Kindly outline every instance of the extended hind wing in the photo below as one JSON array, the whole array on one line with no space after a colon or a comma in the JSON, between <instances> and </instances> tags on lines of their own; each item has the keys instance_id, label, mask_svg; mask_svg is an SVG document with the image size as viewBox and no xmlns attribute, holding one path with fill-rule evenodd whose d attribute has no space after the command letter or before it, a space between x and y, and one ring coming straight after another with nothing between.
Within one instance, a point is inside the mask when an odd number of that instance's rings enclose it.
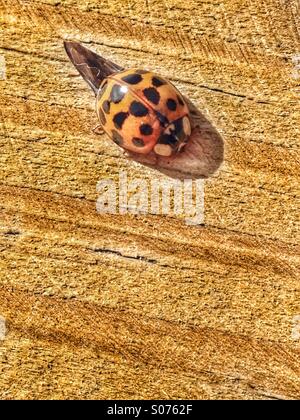
<instances>
[{"instance_id":1,"label":"extended hind wing","mask_svg":"<svg viewBox=\"0 0 300 420\"><path fill-rule=\"evenodd\" d=\"M120 71L124 69L116 64L102 57L90 50L85 47L79 43L74 41L64 41L64 46L67 53L71 61L77 70L83 78L90 86L96 95L103 80L111 74Z\"/></svg>"}]
</instances>

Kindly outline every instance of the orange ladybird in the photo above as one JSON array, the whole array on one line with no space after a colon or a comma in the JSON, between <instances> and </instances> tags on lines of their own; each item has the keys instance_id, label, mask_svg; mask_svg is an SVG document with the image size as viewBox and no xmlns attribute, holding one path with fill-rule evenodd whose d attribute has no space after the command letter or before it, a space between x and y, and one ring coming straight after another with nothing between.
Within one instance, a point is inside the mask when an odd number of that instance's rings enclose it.
<instances>
[{"instance_id":1,"label":"orange ladybird","mask_svg":"<svg viewBox=\"0 0 300 420\"><path fill-rule=\"evenodd\" d=\"M149 71L132 69L111 75L103 81L97 96L97 113L103 128L116 144L127 150L137 153L146 154L153 150L157 155L170 156L179 151L187 141L191 133L191 128L188 108L182 96L174 86L165 79Z\"/></svg>"},{"instance_id":2,"label":"orange ladybird","mask_svg":"<svg viewBox=\"0 0 300 420\"><path fill-rule=\"evenodd\" d=\"M78 43L72 42L65 42L65 48L71 60L81 74L93 89L96 94L96 111L102 126L104 130L114 142L124 149L133 152L146 155L153 151L157 155L169 157L182 150L191 135L191 125L188 107L182 95L170 82L156 74L149 71L136 69L125 70L87 49Z\"/></svg>"}]
</instances>

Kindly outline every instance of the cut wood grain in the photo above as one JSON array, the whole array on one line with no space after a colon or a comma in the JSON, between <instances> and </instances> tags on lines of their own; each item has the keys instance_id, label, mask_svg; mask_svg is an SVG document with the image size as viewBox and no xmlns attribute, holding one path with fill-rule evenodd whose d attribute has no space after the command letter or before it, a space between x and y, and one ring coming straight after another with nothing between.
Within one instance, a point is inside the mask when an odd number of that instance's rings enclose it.
<instances>
[{"instance_id":1,"label":"cut wood grain","mask_svg":"<svg viewBox=\"0 0 300 420\"><path fill-rule=\"evenodd\" d=\"M107 353L120 357L121 366L125 359L129 366L141 364L148 367L150 371L158 367L168 375L168 370L187 375L196 380L204 374L218 375L219 371L225 380L242 382L241 391L248 387L252 396L266 395L266 397L289 398L298 396L299 378L300 371L298 361L300 352L265 340L255 341L244 337L206 328L190 328L176 324L155 319L140 318L134 314L129 315L116 310L112 311L92 305L64 301L53 298L28 296L16 290L12 293L1 289L2 298L11 317L11 325L14 330L23 332L30 338L53 345L68 343L69 348L82 348L92 350L96 353ZM183 395L189 397L197 397L197 389L193 388ZM173 388L171 397L181 397L177 389ZM235 348L239 348L238 355ZM101 380L101 375L96 379Z\"/></svg>"},{"instance_id":2,"label":"cut wood grain","mask_svg":"<svg viewBox=\"0 0 300 420\"><path fill-rule=\"evenodd\" d=\"M300 74L296 59L300 52L300 13L297 0L240 1L212 2L171 0L139 2L95 0L36 1L0 0L0 53L6 62L6 79L0 82L0 315L6 319L8 330L5 340L0 341L0 399L68 398L251 399L300 399L299 341L293 331L295 319L300 314L299 259L299 202ZM129 178L162 179L157 173L129 161L103 134L96 136L90 131L96 122L93 96L69 63L63 47L63 39L75 39L124 67L150 68L168 78L194 102L223 137L225 145L225 161L217 173L205 183L205 222L203 226L187 226L182 217L155 215L101 215L96 212L97 182L106 177L117 181L120 170L126 170Z\"/></svg>"}]
</instances>

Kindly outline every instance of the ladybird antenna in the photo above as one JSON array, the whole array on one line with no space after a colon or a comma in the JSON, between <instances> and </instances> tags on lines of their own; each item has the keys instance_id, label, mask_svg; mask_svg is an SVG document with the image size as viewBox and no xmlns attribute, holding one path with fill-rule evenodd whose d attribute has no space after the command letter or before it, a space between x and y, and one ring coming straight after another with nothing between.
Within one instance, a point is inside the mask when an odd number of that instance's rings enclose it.
<instances>
[{"instance_id":1,"label":"ladybird antenna","mask_svg":"<svg viewBox=\"0 0 300 420\"><path fill-rule=\"evenodd\" d=\"M87 48L78 42L74 41L64 41L64 46L67 54L70 60L83 78L87 82L96 95L98 91L103 80L111 74L123 70L123 68L116 64L111 61L104 58Z\"/></svg>"}]
</instances>

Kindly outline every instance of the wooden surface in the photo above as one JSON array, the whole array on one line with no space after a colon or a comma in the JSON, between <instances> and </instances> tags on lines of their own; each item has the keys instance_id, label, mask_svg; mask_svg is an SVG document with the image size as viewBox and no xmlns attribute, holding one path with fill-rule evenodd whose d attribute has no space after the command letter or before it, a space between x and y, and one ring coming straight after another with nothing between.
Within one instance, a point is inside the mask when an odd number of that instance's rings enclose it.
<instances>
[{"instance_id":1,"label":"wooden surface","mask_svg":"<svg viewBox=\"0 0 300 420\"><path fill-rule=\"evenodd\" d=\"M119 1L86 0L40 1L0 0L0 53L6 61L6 79L0 82L0 213L0 315L6 319L7 335L0 343L0 395L2 399L25 398L95 398L300 399L300 341L293 322L300 313L299 263L299 153L300 115L299 96L300 14L297 0L240 1ZM105 136L96 136L90 131L96 122L93 95L76 73L63 50L63 39L75 39L125 67L150 68L167 77L198 106L224 138L225 160L218 172L205 183L205 226L187 226L180 217L163 216L101 215L96 213L97 181L109 177L116 180L120 167L132 176L152 179L152 170L128 161Z\"/></svg>"}]
</instances>

